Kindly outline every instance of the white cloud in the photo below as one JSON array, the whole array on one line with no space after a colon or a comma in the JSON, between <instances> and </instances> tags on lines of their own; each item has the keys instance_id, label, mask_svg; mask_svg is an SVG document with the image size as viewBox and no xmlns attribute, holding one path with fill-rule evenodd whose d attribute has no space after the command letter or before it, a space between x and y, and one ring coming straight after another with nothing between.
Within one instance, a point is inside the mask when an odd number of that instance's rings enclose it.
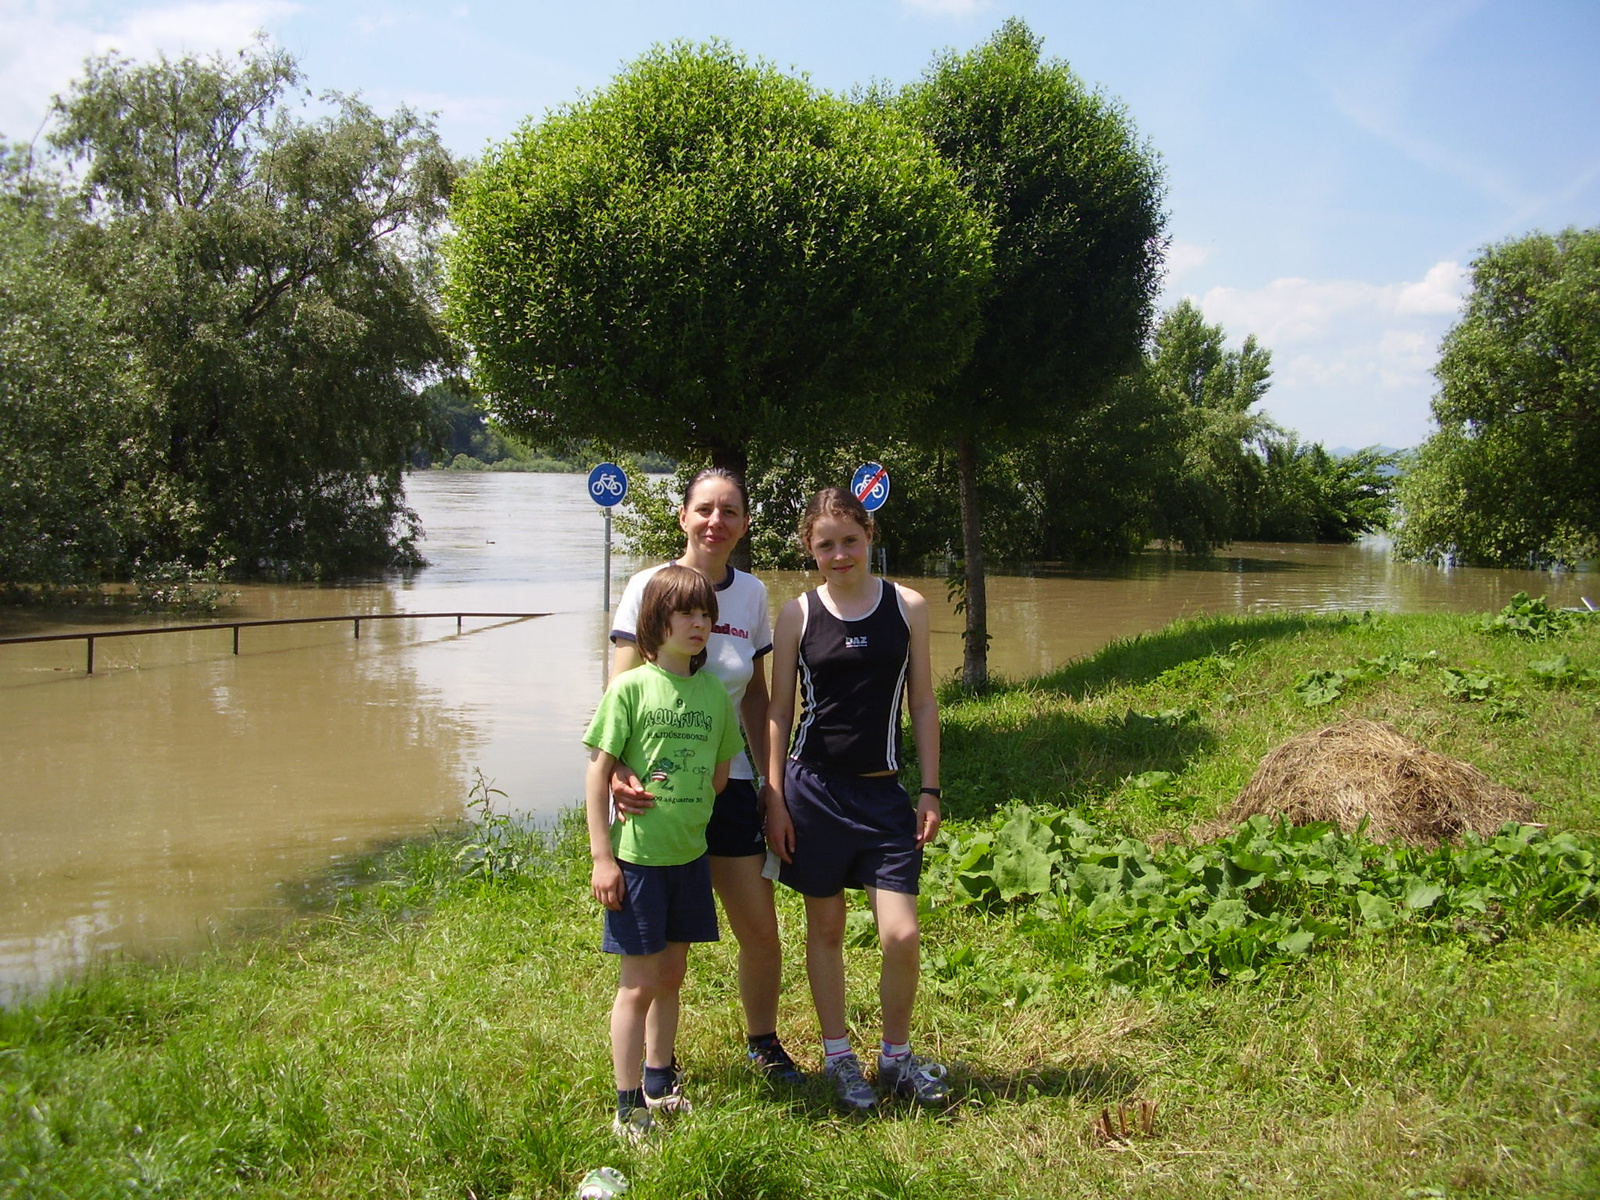
<instances>
[{"instance_id":1,"label":"white cloud","mask_svg":"<svg viewBox=\"0 0 1600 1200\"><path fill-rule=\"evenodd\" d=\"M1305 438L1331 445L1413 445L1427 436L1437 347L1459 308L1468 283L1465 271L1456 262L1439 262L1420 280L1381 285L1349 280L1278 279L1258 289L1216 287L1195 298L1209 321L1221 325L1235 345L1250 333L1273 354L1274 378L1263 405L1270 415Z\"/></svg>"},{"instance_id":2,"label":"white cloud","mask_svg":"<svg viewBox=\"0 0 1600 1200\"><path fill-rule=\"evenodd\" d=\"M1211 248L1174 239L1167 249L1164 262L1165 277L1169 286L1209 260L1211 256Z\"/></svg>"},{"instance_id":3,"label":"white cloud","mask_svg":"<svg viewBox=\"0 0 1600 1200\"><path fill-rule=\"evenodd\" d=\"M162 51L172 56L188 52L234 51L247 45L258 30L299 10L299 5L285 0L224 0L220 2L154 5L111 19L71 18L66 8L40 0L16 0L0 3L0 134L11 140L31 139L45 117L52 96L61 92L81 73L85 58L113 50L135 59L151 59Z\"/></svg>"}]
</instances>

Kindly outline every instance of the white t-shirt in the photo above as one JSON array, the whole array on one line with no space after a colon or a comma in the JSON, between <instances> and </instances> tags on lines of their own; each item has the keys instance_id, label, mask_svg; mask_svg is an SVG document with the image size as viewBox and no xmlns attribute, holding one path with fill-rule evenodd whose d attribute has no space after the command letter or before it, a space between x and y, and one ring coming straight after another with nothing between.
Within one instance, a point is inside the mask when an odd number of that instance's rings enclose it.
<instances>
[{"instance_id":1,"label":"white t-shirt","mask_svg":"<svg viewBox=\"0 0 1600 1200\"><path fill-rule=\"evenodd\" d=\"M772 651L772 636L766 588L754 575L730 567L728 578L716 586L719 616L707 645L706 669L723 683L742 725L741 702L754 671L754 660ZM640 602L646 582L667 563L636 572L630 579L617 606L610 641L635 643ZM750 780L756 777L746 752L742 751L731 763L730 778Z\"/></svg>"}]
</instances>

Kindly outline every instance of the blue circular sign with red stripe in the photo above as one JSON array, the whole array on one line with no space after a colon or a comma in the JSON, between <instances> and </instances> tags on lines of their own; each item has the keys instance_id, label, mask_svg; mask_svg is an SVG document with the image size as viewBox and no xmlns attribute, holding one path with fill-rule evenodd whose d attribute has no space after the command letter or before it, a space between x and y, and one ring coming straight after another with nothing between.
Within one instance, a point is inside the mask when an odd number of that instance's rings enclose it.
<instances>
[{"instance_id":1,"label":"blue circular sign with red stripe","mask_svg":"<svg viewBox=\"0 0 1600 1200\"><path fill-rule=\"evenodd\" d=\"M852 492L869 513L878 509L886 502L890 491L890 480L887 470L878 462L868 462L860 466L853 476L851 488Z\"/></svg>"}]
</instances>

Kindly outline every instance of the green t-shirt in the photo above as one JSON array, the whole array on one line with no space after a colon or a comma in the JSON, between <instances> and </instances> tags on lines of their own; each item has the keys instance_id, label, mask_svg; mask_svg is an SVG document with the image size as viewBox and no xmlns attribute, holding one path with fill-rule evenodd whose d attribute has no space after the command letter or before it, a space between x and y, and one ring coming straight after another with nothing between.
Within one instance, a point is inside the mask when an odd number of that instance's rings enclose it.
<instances>
[{"instance_id":1,"label":"green t-shirt","mask_svg":"<svg viewBox=\"0 0 1600 1200\"><path fill-rule=\"evenodd\" d=\"M717 764L733 759L743 747L742 734L724 685L706 670L681 678L648 661L612 680L584 736L584 744L615 756L627 764L656 799L653 807L640 815L611 823L611 844L618 859L641 865L672 866L694 861L706 852L705 830L714 804L713 773Z\"/></svg>"}]
</instances>

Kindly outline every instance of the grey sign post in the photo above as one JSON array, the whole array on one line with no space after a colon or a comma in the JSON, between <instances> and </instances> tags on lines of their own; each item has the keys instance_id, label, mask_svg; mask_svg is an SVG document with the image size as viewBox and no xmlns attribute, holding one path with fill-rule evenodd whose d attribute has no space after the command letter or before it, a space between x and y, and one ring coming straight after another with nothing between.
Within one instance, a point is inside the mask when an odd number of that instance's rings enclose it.
<instances>
[{"instance_id":1,"label":"grey sign post","mask_svg":"<svg viewBox=\"0 0 1600 1200\"><path fill-rule=\"evenodd\" d=\"M603 611L610 611L610 570L612 526L611 521L611 509L625 499L628 489L628 480L624 471L614 463L603 462L592 469L588 477L587 485L591 498L603 508L605 522L603 566Z\"/></svg>"}]
</instances>

